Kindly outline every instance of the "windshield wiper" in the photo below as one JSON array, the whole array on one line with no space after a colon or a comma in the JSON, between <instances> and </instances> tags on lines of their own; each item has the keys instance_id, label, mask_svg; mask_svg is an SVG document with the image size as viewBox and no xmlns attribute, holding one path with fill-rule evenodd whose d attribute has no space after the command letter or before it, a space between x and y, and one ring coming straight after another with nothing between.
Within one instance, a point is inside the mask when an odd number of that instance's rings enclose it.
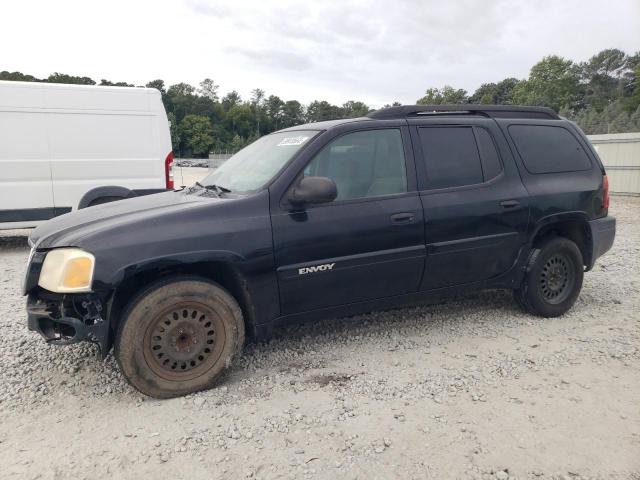
<instances>
[{"instance_id":1,"label":"windshield wiper","mask_svg":"<svg viewBox=\"0 0 640 480\"><path fill-rule=\"evenodd\" d=\"M217 185L214 184L204 185L197 181L195 183L196 187L197 186L204 189L216 192L218 195L222 193L230 193L231 191L230 189Z\"/></svg>"}]
</instances>

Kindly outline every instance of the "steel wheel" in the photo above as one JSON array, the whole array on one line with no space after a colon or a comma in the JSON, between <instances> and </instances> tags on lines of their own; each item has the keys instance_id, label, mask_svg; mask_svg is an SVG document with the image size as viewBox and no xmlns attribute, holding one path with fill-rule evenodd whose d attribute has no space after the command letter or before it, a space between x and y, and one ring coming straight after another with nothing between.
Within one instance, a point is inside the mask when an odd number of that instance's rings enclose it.
<instances>
[{"instance_id":1,"label":"steel wheel","mask_svg":"<svg viewBox=\"0 0 640 480\"><path fill-rule=\"evenodd\" d=\"M578 297L582 286L584 271L584 262L581 251L574 242L564 237L549 236L535 242L535 254L529 256L534 262L527 270L520 286L514 290L514 295L519 305L527 312L547 318L560 316L570 309Z\"/></svg>"},{"instance_id":2,"label":"steel wheel","mask_svg":"<svg viewBox=\"0 0 640 480\"><path fill-rule=\"evenodd\" d=\"M547 259L541 270L540 277L540 287L543 298L549 303L554 304L562 303L572 292L575 281L575 274L574 276L575 267L572 261L567 255L560 253L555 253Z\"/></svg>"},{"instance_id":3,"label":"steel wheel","mask_svg":"<svg viewBox=\"0 0 640 480\"><path fill-rule=\"evenodd\" d=\"M127 380L142 393L158 398L170 398L213 387L241 351L245 336L244 323L241 309L233 297L218 284L196 276L180 276L161 279L140 292L131 300L118 327L114 344L116 359Z\"/></svg>"},{"instance_id":4,"label":"steel wheel","mask_svg":"<svg viewBox=\"0 0 640 480\"><path fill-rule=\"evenodd\" d=\"M177 381L186 381L204 374L216 364L220 357L224 346L224 325L218 314L210 308L203 304L195 302L183 302L174 305L158 314L150 323L146 331L144 341L144 358L150 368L159 376L168 380Z\"/></svg>"}]
</instances>

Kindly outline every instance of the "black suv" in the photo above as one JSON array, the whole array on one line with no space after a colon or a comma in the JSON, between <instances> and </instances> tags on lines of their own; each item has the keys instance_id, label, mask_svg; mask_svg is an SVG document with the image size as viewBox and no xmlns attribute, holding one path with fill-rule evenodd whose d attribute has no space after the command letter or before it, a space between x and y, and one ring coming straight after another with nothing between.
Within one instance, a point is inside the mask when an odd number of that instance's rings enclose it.
<instances>
[{"instance_id":1,"label":"black suv","mask_svg":"<svg viewBox=\"0 0 640 480\"><path fill-rule=\"evenodd\" d=\"M49 343L62 345L87 340L97 343L104 357L114 344L115 355L127 379L141 392L156 397L171 397L211 387L242 348L246 334L260 338L282 323L348 315L424 302L434 298L479 289L512 289L517 303L528 312L544 317L560 316L572 306L580 291L584 274L614 242L615 219L607 216L609 200L607 178L598 156L578 127L546 108L507 106L397 106L372 112L367 117L303 125L272 133L249 145L200 182L184 189L91 207L56 218L37 228L30 237L31 251L25 282L29 328L39 332Z\"/></svg>"}]
</instances>

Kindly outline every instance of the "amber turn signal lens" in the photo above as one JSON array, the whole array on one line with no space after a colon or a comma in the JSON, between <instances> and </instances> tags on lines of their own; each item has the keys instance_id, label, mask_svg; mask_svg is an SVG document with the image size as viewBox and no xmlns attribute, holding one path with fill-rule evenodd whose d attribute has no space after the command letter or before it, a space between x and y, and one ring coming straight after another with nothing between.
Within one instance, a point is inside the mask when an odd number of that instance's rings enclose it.
<instances>
[{"instance_id":1,"label":"amber turn signal lens","mask_svg":"<svg viewBox=\"0 0 640 480\"><path fill-rule=\"evenodd\" d=\"M69 261L66 267L63 285L66 288L74 289L83 287L91 283L92 263L91 259L84 257L86 258L76 258Z\"/></svg>"}]
</instances>

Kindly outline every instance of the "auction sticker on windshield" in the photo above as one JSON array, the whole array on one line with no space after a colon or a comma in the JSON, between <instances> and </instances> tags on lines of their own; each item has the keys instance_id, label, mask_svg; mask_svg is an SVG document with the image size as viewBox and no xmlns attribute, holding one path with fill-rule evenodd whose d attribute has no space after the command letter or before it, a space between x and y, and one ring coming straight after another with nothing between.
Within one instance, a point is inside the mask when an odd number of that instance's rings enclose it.
<instances>
[{"instance_id":1,"label":"auction sticker on windshield","mask_svg":"<svg viewBox=\"0 0 640 480\"><path fill-rule=\"evenodd\" d=\"M306 136L297 136L295 137L287 137L282 139L277 145L278 146L295 146L303 144L310 137Z\"/></svg>"}]
</instances>

